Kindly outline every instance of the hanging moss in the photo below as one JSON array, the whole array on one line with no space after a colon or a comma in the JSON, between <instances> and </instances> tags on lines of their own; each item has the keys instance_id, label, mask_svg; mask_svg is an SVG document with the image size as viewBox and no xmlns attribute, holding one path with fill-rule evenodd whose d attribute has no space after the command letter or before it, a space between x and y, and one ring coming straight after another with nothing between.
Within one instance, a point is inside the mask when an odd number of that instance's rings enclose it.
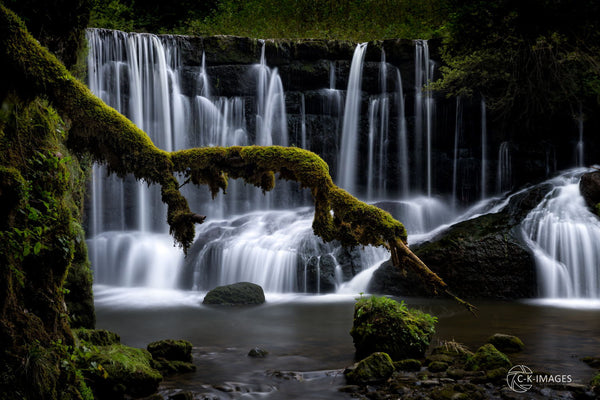
<instances>
[{"instance_id":1,"label":"hanging moss","mask_svg":"<svg viewBox=\"0 0 600 400\"><path fill-rule=\"evenodd\" d=\"M16 88L29 90L31 94L45 94L61 114L69 118L71 127L68 145L74 152L91 154L95 161L106 164L109 170L121 176L131 173L138 179L161 185L162 199L168 206L167 221L174 239L186 250L194 240L194 223L203 219L191 212L187 201L181 194L174 173L181 172L188 176L194 184L207 184L214 196L221 190L226 191L228 178L241 178L267 192L275 186L275 174L279 173L280 178L298 181L304 187L310 188L315 202L313 231L327 242L336 239L346 246L365 245L386 246L391 250L393 263L399 267L408 267L417 271L434 293L447 291L447 285L421 262L406 246L406 231L401 223L393 219L389 213L362 202L333 184L326 163L313 153L297 148L287 148L275 146L263 147L200 148L168 153L155 147L148 136L130 121L96 97L80 82L73 78L60 62L29 35L16 16L0 5L0 42L5 45L0 48L0 53ZM472 305L462 302L471 309Z\"/></svg>"}]
</instances>

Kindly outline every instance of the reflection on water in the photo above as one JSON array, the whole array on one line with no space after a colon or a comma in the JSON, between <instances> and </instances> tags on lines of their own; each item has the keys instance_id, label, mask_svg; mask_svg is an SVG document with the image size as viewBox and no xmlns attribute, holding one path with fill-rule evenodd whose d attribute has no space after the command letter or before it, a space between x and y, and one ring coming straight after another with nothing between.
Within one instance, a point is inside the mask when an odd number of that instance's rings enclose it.
<instances>
[{"instance_id":1,"label":"reflection on water","mask_svg":"<svg viewBox=\"0 0 600 400\"><path fill-rule=\"evenodd\" d=\"M167 338L182 338L194 343L194 361L198 368L196 372L168 379L162 388L181 388L224 398L253 398L283 399L302 398L333 399L350 397L336 390L345 382L340 370L353 362L354 347L349 333L352 323L354 295L339 296L267 295L267 303L262 306L222 308L201 306L202 294L180 291L150 291L142 288L136 293L130 289L95 287L98 327L119 332L124 344L142 348L152 341ZM498 332L515 334L525 342L525 352L511 356L513 363L526 365L535 370L572 375L575 382L588 383L595 371L579 360L583 357L598 355L600 340L597 335L600 330L600 308L567 308L539 302L487 302L478 304L480 315L476 318L451 300L405 299L408 304L438 316L439 320L435 341L442 339L453 339L475 350L492 334ZM263 360L247 357L248 351L257 345L269 351L269 356ZM273 370L305 372L281 377Z\"/></svg>"}]
</instances>

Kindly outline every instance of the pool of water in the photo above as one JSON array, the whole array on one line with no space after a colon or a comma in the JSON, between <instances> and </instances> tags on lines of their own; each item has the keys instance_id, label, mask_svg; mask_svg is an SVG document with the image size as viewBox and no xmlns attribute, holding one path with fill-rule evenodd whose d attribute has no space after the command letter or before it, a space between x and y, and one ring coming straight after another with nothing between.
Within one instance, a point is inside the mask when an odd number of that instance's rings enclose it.
<instances>
[{"instance_id":1,"label":"pool of water","mask_svg":"<svg viewBox=\"0 0 600 400\"><path fill-rule=\"evenodd\" d=\"M165 380L160 389L167 393L178 388L206 394L206 398L338 399L351 397L337 390L345 384L342 369L353 362L354 348L349 332L352 325L353 305L358 295L336 295L316 296L267 294L267 303L261 306L243 307L210 307L201 305L203 293L95 286L97 327L112 330L120 334L124 344L142 348L152 341L168 338L188 340L194 344L193 355L198 371ZM480 302L477 318L452 301L415 298L405 298L406 303L437 316L439 320L433 343L443 340L455 340L475 350L492 334L498 332L517 335L525 342L525 351L511 357L513 363L526 365L535 370L559 374L570 374L575 382L587 383L596 372L581 361L584 356L600 356L600 304L591 302L578 303L559 301ZM258 346L268 351L269 355L264 360L247 357L248 350Z\"/></svg>"}]
</instances>

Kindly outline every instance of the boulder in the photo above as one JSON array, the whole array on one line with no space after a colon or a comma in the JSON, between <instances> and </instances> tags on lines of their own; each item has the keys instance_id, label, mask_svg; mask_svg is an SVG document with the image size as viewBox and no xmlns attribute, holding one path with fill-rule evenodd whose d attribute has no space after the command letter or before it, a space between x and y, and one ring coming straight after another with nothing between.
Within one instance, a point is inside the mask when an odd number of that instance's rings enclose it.
<instances>
[{"instance_id":1,"label":"boulder","mask_svg":"<svg viewBox=\"0 0 600 400\"><path fill-rule=\"evenodd\" d=\"M524 349L524 345L522 341L518 337L511 335L497 333L488 338L488 343L492 344L500 351L506 353L514 353L522 351Z\"/></svg>"},{"instance_id":2,"label":"boulder","mask_svg":"<svg viewBox=\"0 0 600 400\"><path fill-rule=\"evenodd\" d=\"M147 349L154 359L161 358L171 361L177 361L192 362L192 345L189 341L183 340L166 339L166 340L155 341L147 345Z\"/></svg>"},{"instance_id":3,"label":"boulder","mask_svg":"<svg viewBox=\"0 0 600 400\"><path fill-rule=\"evenodd\" d=\"M509 359L492 345L488 343L479 348L473 356L469 358L466 364L466 369L473 371L490 371L499 368L504 368L509 369L512 365Z\"/></svg>"},{"instance_id":4,"label":"boulder","mask_svg":"<svg viewBox=\"0 0 600 400\"><path fill-rule=\"evenodd\" d=\"M389 355L383 352L376 352L343 371L349 384L367 384L381 382L386 380L394 373L394 365Z\"/></svg>"},{"instance_id":5,"label":"boulder","mask_svg":"<svg viewBox=\"0 0 600 400\"><path fill-rule=\"evenodd\" d=\"M268 351L258 347L255 347L249 351L248 356L254 358L264 358L268 355Z\"/></svg>"},{"instance_id":6,"label":"boulder","mask_svg":"<svg viewBox=\"0 0 600 400\"><path fill-rule=\"evenodd\" d=\"M422 365L420 361L415 359L406 359L400 361L394 362L395 369L399 371L416 372L420 371Z\"/></svg>"},{"instance_id":7,"label":"boulder","mask_svg":"<svg viewBox=\"0 0 600 400\"><path fill-rule=\"evenodd\" d=\"M410 309L390 298L373 296L360 299L355 305L353 326L350 333L353 338L357 356L364 357L374 352L386 352L393 360L400 360L408 358L422 358L429 345L430 338L435 329L436 318L415 309Z\"/></svg>"},{"instance_id":8,"label":"boulder","mask_svg":"<svg viewBox=\"0 0 600 400\"><path fill-rule=\"evenodd\" d=\"M535 260L522 235L520 223L531 210L539 204L551 188L550 184L541 184L521 193L514 195L504 209L498 213L482 215L476 218L455 224L429 241L411 247L416 255L448 284L454 294L463 298L479 298L512 299L534 297L537 293L536 270ZM430 290L413 271L401 271L388 260L375 272L367 291L371 293L388 294L402 296L418 296L431 295Z\"/></svg>"},{"instance_id":9,"label":"boulder","mask_svg":"<svg viewBox=\"0 0 600 400\"><path fill-rule=\"evenodd\" d=\"M582 176L579 184L580 192L589 208L595 213L599 216L600 206L600 171L595 171L587 173Z\"/></svg>"},{"instance_id":10,"label":"boulder","mask_svg":"<svg viewBox=\"0 0 600 400\"><path fill-rule=\"evenodd\" d=\"M248 305L263 304L265 301L264 291L260 286L249 282L240 282L238 283L223 286L219 286L208 292L203 300L203 304L220 305Z\"/></svg>"},{"instance_id":11,"label":"boulder","mask_svg":"<svg viewBox=\"0 0 600 400\"><path fill-rule=\"evenodd\" d=\"M331 293L335 291L336 287L335 267L336 267L335 261L329 253L322 256L313 256L308 260L305 271L298 269L298 274L305 275L306 279L306 291L310 293Z\"/></svg>"},{"instance_id":12,"label":"boulder","mask_svg":"<svg viewBox=\"0 0 600 400\"><path fill-rule=\"evenodd\" d=\"M148 396L156 392L162 379L161 373L152 367L152 357L147 350L117 344L106 346L99 346L94 350L89 359L91 365L98 365L94 368L83 370L86 380L97 398L118 399L127 396L136 398Z\"/></svg>"}]
</instances>

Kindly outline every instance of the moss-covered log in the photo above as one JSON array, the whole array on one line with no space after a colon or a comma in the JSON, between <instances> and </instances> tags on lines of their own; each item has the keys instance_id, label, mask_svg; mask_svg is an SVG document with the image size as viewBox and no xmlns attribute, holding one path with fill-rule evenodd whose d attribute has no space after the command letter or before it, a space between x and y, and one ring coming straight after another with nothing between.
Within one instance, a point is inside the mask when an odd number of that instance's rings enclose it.
<instances>
[{"instance_id":1,"label":"moss-covered log","mask_svg":"<svg viewBox=\"0 0 600 400\"><path fill-rule=\"evenodd\" d=\"M122 115L93 95L87 87L73 77L59 61L36 41L12 12L0 5L0 53L7 76L11 76L12 89L32 95L44 95L71 125L68 144L74 152L91 154L96 161L106 164L109 170L121 176L131 173L138 179L161 185L163 202L168 206L167 221L175 240L186 250L194 239L194 223L202 221L197 214L191 212L187 201L181 194L174 173L185 173L195 185L206 184L214 195L227 188L227 178L240 178L267 191L275 187L275 172L283 179L294 180L311 190L315 203L313 231L326 241L337 239L344 245L366 245L385 246L391 250L393 263L397 266L413 268L427 282L433 293L447 292L447 285L411 252L406 245L406 229L388 213L376 207L366 204L334 185L326 163L315 154L298 148L264 147L197 148L169 153L157 148L145 133Z\"/></svg>"}]
</instances>

